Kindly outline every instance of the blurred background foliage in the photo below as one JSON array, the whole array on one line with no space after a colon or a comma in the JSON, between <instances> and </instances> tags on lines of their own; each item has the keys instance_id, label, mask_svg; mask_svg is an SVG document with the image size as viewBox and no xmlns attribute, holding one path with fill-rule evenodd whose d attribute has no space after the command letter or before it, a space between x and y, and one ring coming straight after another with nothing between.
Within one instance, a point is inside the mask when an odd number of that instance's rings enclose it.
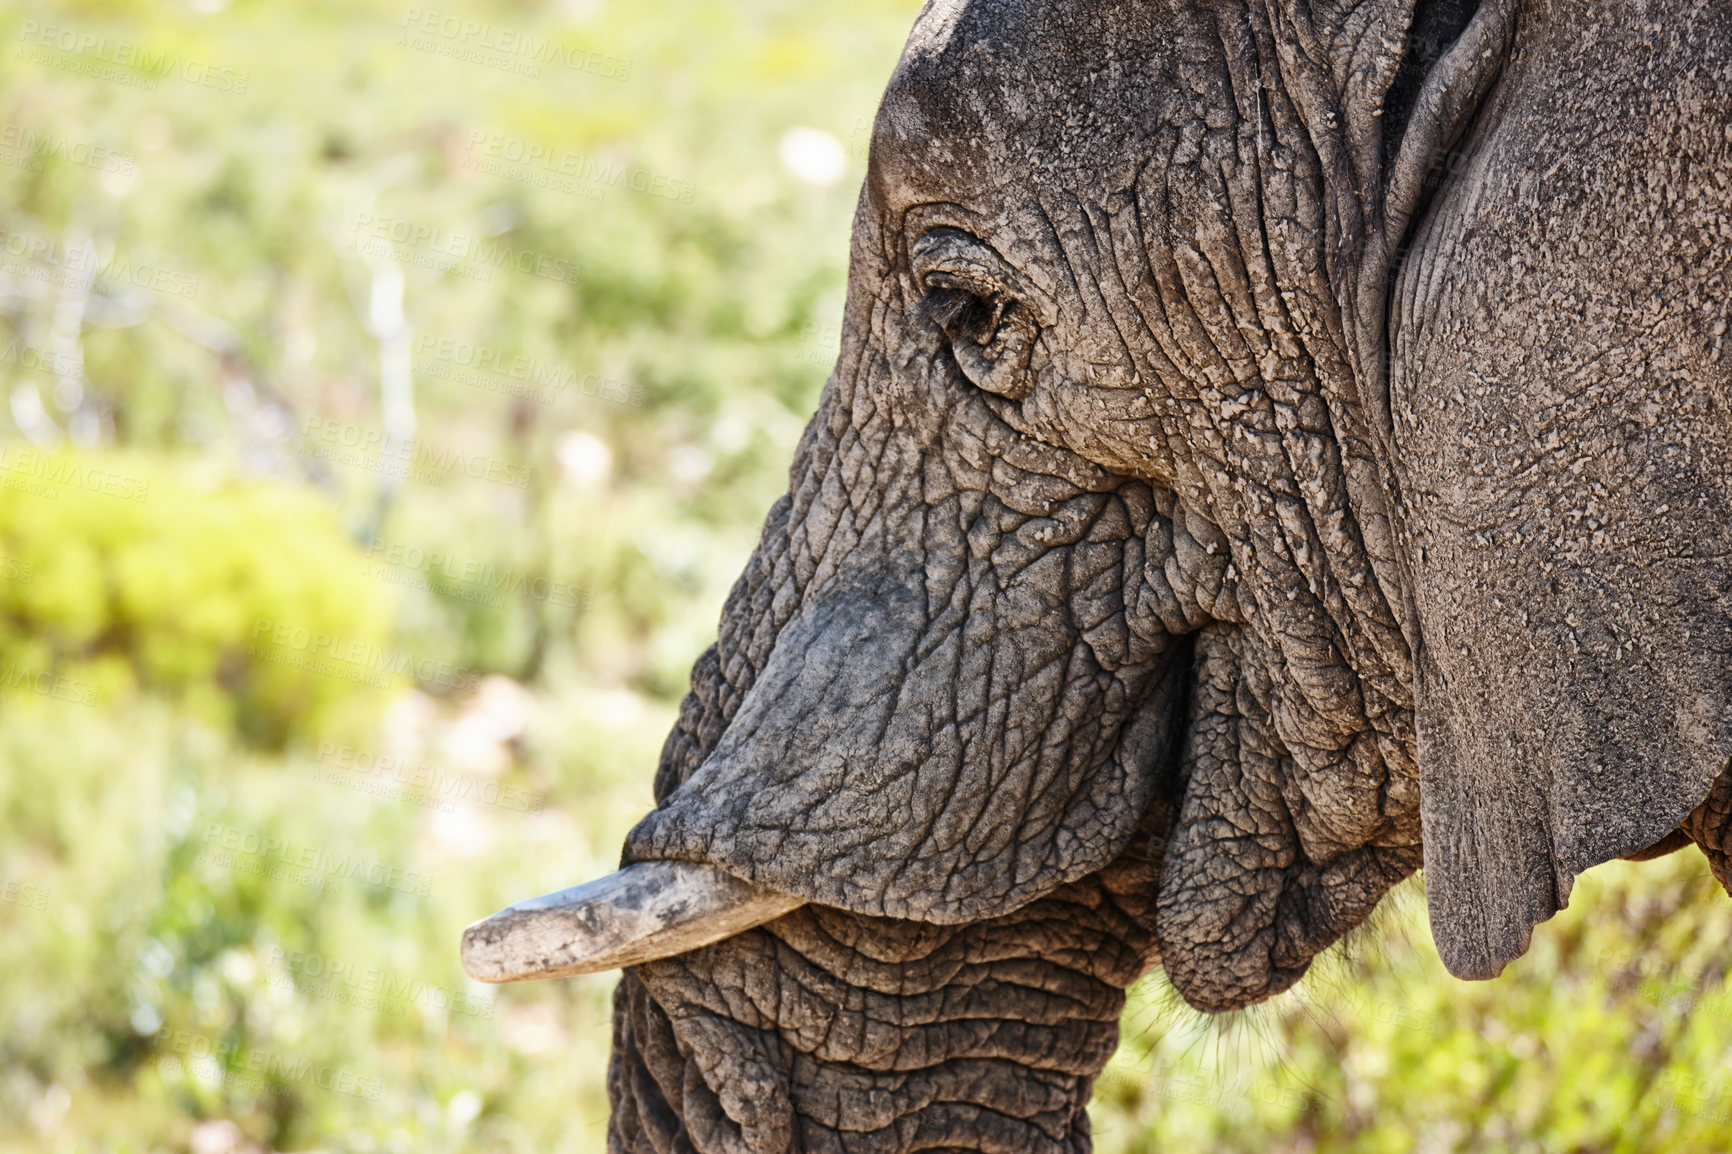
<instances>
[{"instance_id":1,"label":"blurred background foliage","mask_svg":"<svg viewBox=\"0 0 1732 1154\"><path fill-rule=\"evenodd\" d=\"M601 1151L611 975L497 990L467 982L457 965L457 933L477 915L611 869L623 831L650 805L649 776L693 658L707 643L836 350L848 235L870 116L917 7L908 0L819 5L772 0L583 0L428 6L369 0L27 0L0 19L0 713L0 1151ZM1100 1082L1095 1117L1100 1150L1720 1150L1732 1121L1726 902L1695 855L1597 870L1503 979L1468 987L1442 974L1413 887L1294 993L1241 1016L1199 1021L1153 978L1133 992L1124 1048Z\"/></svg>"}]
</instances>

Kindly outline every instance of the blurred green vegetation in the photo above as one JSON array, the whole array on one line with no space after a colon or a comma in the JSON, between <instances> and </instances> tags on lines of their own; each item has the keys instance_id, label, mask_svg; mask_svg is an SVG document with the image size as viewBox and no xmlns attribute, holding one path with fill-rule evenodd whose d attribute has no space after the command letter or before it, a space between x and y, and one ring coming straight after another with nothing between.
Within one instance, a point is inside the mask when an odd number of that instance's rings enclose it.
<instances>
[{"instance_id":1,"label":"blurred green vegetation","mask_svg":"<svg viewBox=\"0 0 1732 1154\"><path fill-rule=\"evenodd\" d=\"M389 644L395 601L390 587L364 577L364 554L343 534L327 507L309 492L268 481L247 480L136 453L45 453L13 445L0 456L0 661L8 687L23 686L38 674L52 673L61 698L89 705L109 704L144 685L180 703L190 715L266 746L343 732L334 712L347 711L348 733L363 732L411 663ZM355 660L327 657L340 649Z\"/></svg>"},{"instance_id":2,"label":"blurred green vegetation","mask_svg":"<svg viewBox=\"0 0 1732 1154\"><path fill-rule=\"evenodd\" d=\"M1379 1154L1411 1151L1620 1152L1726 1150L1732 1134L1732 992L1727 982L1732 906L1699 853L1691 849L1651 863L1612 862L1579 878L1569 909L1535 931L1533 950L1490 983L1463 983L1450 978L1436 957L1418 884L1409 881L1342 947L1323 958L1294 991L1241 1014L1205 1021L1179 1008L1173 991L1157 976L1134 988L1123 1024L1125 1043L1098 1083L1094 1120L1101 1154L1142 1154L1163 1149Z\"/></svg>"},{"instance_id":3,"label":"blurred green vegetation","mask_svg":"<svg viewBox=\"0 0 1732 1154\"><path fill-rule=\"evenodd\" d=\"M917 7L911 0L820 6L762 0L445 5L320 0L29 1L0 18L0 442L0 1151L601 1151L611 975L497 990L467 982L456 963L459 929L482 913L611 869L623 831L648 807L650 774L693 658L708 641L835 351L851 216L871 113ZM1295 992L1247 1014L1201 1023L1152 978L1131 1000L1125 1048L1099 1083L1100 1150L1715 1150L1732 1114L1725 963L1732 912L1694 855L1599 870L1499 981L1466 987L1441 973L1412 890Z\"/></svg>"}]
</instances>

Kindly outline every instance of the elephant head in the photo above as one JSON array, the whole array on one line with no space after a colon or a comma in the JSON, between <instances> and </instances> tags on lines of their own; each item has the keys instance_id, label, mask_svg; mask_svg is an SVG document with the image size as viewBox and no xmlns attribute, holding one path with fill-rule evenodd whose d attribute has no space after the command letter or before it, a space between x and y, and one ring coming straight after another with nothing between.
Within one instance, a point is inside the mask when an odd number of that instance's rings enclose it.
<instances>
[{"instance_id":1,"label":"elephant head","mask_svg":"<svg viewBox=\"0 0 1732 1154\"><path fill-rule=\"evenodd\" d=\"M855 224L842 351L755 552L702 659L656 775L657 808L630 833L616 878L472 928L472 962L497 979L632 962L616 996L613 1151L1085 1150L1089 1087L1114 1047L1123 988L1155 964L1197 1009L1227 1011L1276 994L1423 862L1436 942L1458 976L1492 977L1562 903L1581 869L1680 836L1725 847L1709 793L1731 750L1732 394L1725 362L1728 138L1732 21L1721 11L1650 24L1576 0L930 0L882 101ZM1636 110L1614 125L1584 92L1593 89Z\"/></svg>"}]
</instances>

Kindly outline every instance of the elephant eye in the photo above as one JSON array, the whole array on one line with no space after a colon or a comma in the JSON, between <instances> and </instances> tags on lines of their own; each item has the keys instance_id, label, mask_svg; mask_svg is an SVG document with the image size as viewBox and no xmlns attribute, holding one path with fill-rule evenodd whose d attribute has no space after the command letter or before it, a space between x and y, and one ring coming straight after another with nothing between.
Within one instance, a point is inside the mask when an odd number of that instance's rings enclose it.
<instances>
[{"instance_id":1,"label":"elephant eye","mask_svg":"<svg viewBox=\"0 0 1732 1154\"><path fill-rule=\"evenodd\" d=\"M1002 262L985 244L955 229L939 229L922 237L913 252L916 277L925 294L920 306L945 335L958 369L978 388L1018 401L1030 393L1034 381L1027 370L1037 327L1030 312L1002 282L1008 278Z\"/></svg>"},{"instance_id":2,"label":"elephant eye","mask_svg":"<svg viewBox=\"0 0 1732 1154\"><path fill-rule=\"evenodd\" d=\"M926 278L928 293L926 303L930 315L953 340L961 339L983 348L992 345L1008 312L1015 309L1016 302L989 289L984 290L960 278L935 271Z\"/></svg>"}]
</instances>

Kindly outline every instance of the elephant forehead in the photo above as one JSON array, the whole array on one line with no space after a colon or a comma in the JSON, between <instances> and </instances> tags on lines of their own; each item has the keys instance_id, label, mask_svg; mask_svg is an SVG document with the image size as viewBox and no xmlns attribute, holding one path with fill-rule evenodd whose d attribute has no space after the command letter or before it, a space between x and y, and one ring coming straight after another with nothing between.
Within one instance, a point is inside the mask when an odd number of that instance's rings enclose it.
<instances>
[{"instance_id":1,"label":"elephant forehead","mask_svg":"<svg viewBox=\"0 0 1732 1154\"><path fill-rule=\"evenodd\" d=\"M917 24L884 97L873 134L873 188L887 205L904 206L935 201L965 201L1007 188L1046 185L1128 187L1156 135L1178 124L1218 127L1232 121L1233 103L1213 19L1204 9L1169 1L1132 6L1092 0L1016 0L952 0L929 5Z\"/></svg>"}]
</instances>

